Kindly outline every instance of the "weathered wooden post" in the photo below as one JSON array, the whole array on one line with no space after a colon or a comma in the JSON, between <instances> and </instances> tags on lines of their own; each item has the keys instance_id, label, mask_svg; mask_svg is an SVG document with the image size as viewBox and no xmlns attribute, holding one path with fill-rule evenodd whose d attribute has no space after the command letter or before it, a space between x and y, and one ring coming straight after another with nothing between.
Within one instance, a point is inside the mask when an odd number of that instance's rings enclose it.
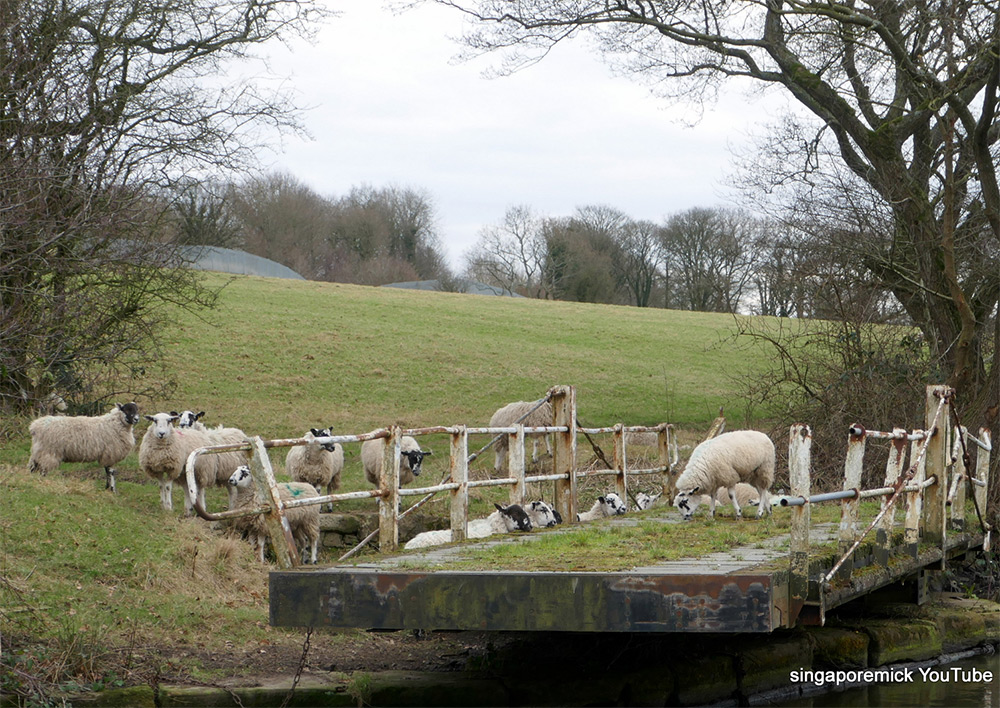
<instances>
[{"instance_id":1,"label":"weathered wooden post","mask_svg":"<svg viewBox=\"0 0 1000 708\"><path fill-rule=\"evenodd\" d=\"M264 515L264 521L278 565L284 569L296 567L300 564L299 552L295 545L289 524L285 516L268 454L262 440L258 435L249 439L253 452L250 462L251 474L255 482L255 494L258 504L270 506L270 511Z\"/></svg>"},{"instance_id":2,"label":"weathered wooden post","mask_svg":"<svg viewBox=\"0 0 1000 708\"><path fill-rule=\"evenodd\" d=\"M991 448L991 431L986 428L980 428L980 440L982 445L977 452L974 498L980 513L985 517L988 487L988 482ZM983 546L984 552L989 552L991 543L991 530L987 526Z\"/></svg>"},{"instance_id":3,"label":"weathered wooden post","mask_svg":"<svg viewBox=\"0 0 1000 708\"><path fill-rule=\"evenodd\" d=\"M950 458L952 463L951 484L946 505L949 509L948 526L950 530L960 533L965 529L967 471L963 451L972 443L967 442L967 429L963 426L954 427L954 440L951 446L951 454Z\"/></svg>"},{"instance_id":4,"label":"weathered wooden post","mask_svg":"<svg viewBox=\"0 0 1000 708\"><path fill-rule=\"evenodd\" d=\"M911 444L910 457L911 465L916 464L916 468L909 484L915 487L914 491L907 492L907 507L904 532L904 550L911 558L916 558L919 550L920 522L922 515L922 507L924 492L923 484L926 474L926 456L918 454L923 443L924 430L913 430L914 439Z\"/></svg>"},{"instance_id":5,"label":"weathered wooden post","mask_svg":"<svg viewBox=\"0 0 1000 708\"><path fill-rule=\"evenodd\" d=\"M517 423L516 432L508 436L508 466L509 476L516 480L510 489L509 503L516 504L523 504L526 495L525 482L525 436L523 423Z\"/></svg>"},{"instance_id":6,"label":"weathered wooden post","mask_svg":"<svg viewBox=\"0 0 1000 708\"><path fill-rule=\"evenodd\" d=\"M380 482L379 523L379 536L380 552L393 551L398 547L399 538L398 515L400 497L399 492L401 449L401 430L399 426L391 426L390 431L390 436L386 442L383 456L382 473Z\"/></svg>"},{"instance_id":7,"label":"weathered wooden post","mask_svg":"<svg viewBox=\"0 0 1000 708\"><path fill-rule=\"evenodd\" d=\"M948 487L946 459L948 454L948 422L951 418L947 399L941 407L941 401L951 391L946 385L927 386L925 418L925 428L931 436L926 449L926 475L928 479L932 476L936 479L936 483L932 484L925 490L922 513L923 541L928 544L941 547L943 552L946 539L945 508ZM941 410L938 416L939 406Z\"/></svg>"},{"instance_id":8,"label":"weathered wooden post","mask_svg":"<svg viewBox=\"0 0 1000 708\"><path fill-rule=\"evenodd\" d=\"M450 459L450 477L452 482L459 485L456 489L451 490L450 511L450 526L452 533L452 541L461 541L467 539L468 505L468 433L465 425L456 426L456 431L451 434Z\"/></svg>"},{"instance_id":9,"label":"weathered wooden post","mask_svg":"<svg viewBox=\"0 0 1000 708\"><path fill-rule=\"evenodd\" d=\"M566 432L554 433L553 462L553 474L567 474L567 479L557 479L554 483L554 495L555 507L567 524L576 519L577 508L575 464L576 454L576 425L575 388L571 386L555 386L551 391L551 401L553 412L553 426L566 427Z\"/></svg>"},{"instance_id":10,"label":"weathered wooden post","mask_svg":"<svg viewBox=\"0 0 1000 708\"><path fill-rule=\"evenodd\" d=\"M789 610L790 616L788 626L794 626L808 596L809 544L810 506L808 502L798 506L792 506L790 512L790 551ZM795 424L790 429L788 462L789 468L790 492L792 496L800 496L808 500L810 493L811 433L809 426L802 424Z\"/></svg>"},{"instance_id":11,"label":"weathered wooden post","mask_svg":"<svg viewBox=\"0 0 1000 708\"><path fill-rule=\"evenodd\" d=\"M858 533L857 522L860 499L857 495L860 487L867 436L867 431L859 425L853 425L849 431L848 449L845 461L845 477L843 491L855 491L855 497L841 500L841 519L839 529L839 548L841 554L846 554L853 546ZM842 564L837 574L838 579L845 580L850 578L853 567L853 559Z\"/></svg>"},{"instance_id":12,"label":"weathered wooden post","mask_svg":"<svg viewBox=\"0 0 1000 708\"><path fill-rule=\"evenodd\" d=\"M902 472L906 453L906 429L896 428L893 431L893 436L886 466L884 486L888 487L896 485ZM886 513L879 522L876 532L876 557L880 565L887 568L891 550L890 543L895 514L895 508ZM881 506L882 511L886 508L890 497L882 497Z\"/></svg>"},{"instance_id":13,"label":"weathered wooden post","mask_svg":"<svg viewBox=\"0 0 1000 708\"><path fill-rule=\"evenodd\" d=\"M613 463L617 473L615 479L615 489L620 498L627 503L626 456L626 443L623 424L619 423L614 426L614 459Z\"/></svg>"},{"instance_id":14,"label":"weathered wooden post","mask_svg":"<svg viewBox=\"0 0 1000 708\"><path fill-rule=\"evenodd\" d=\"M672 503L673 499L676 495L676 476L671 457L671 445L675 443L672 439L673 431L670 425L662 423L657 434L658 450L658 455L660 466L666 470L662 489L668 504Z\"/></svg>"}]
</instances>

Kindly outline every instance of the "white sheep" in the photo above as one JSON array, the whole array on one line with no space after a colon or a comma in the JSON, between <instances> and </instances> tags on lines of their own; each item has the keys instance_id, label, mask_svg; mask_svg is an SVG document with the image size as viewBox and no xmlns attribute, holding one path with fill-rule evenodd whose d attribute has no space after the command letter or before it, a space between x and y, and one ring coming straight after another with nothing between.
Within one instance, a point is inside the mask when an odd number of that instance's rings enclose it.
<instances>
[{"instance_id":1,"label":"white sheep","mask_svg":"<svg viewBox=\"0 0 1000 708\"><path fill-rule=\"evenodd\" d=\"M181 483L185 491L185 514L189 516L193 513L194 500L190 496L185 479L185 466L189 455L195 449L216 444L207 431L193 428L181 429L175 428L173 424L179 417L171 413L161 413L145 416L151 423L140 444L139 457L140 468L153 479L159 482L161 506L165 510L172 510L172 486L174 482ZM216 483L217 465L213 455L205 454L198 457L195 464L195 475L198 491L198 498L204 508L204 489Z\"/></svg>"},{"instance_id":2,"label":"white sheep","mask_svg":"<svg viewBox=\"0 0 1000 708\"><path fill-rule=\"evenodd\" d=\"M239 467L248 463L250 454L248 450L235 450L226 452L203 455L199 457L199 463L202 457L210 458L206 462L215 468L213 483L216 487L226 487L228 495L228 509L234 509L236 502L237 490L228 482L233 472ZM224 445L240 443L245 443L248 439L245 433L239 428L220 426L205 430L211 441L210 445ZM203 425L196 420L190 429L197 430ZM204 494L200 492L200 497L204 509Z\"/></svg>"},{"instance_id":3,"label":"white sheep","mask_svg":"<svg viewBox=\"0 0 1000 708\"><path fill-rule=\"evenodd\" d=\"M55 469L63 462L95 462L103 466L106 474L106 489L116 492L114 465L127 457L135 445L133 427L139 420L139 410L137 404L130 402L123 404L115 404L115 408L101 416L45 416L35 419L29 426L32 443L28 466L30 471L45 474Z\"/></svg>"},{"instance_id":4,"label":"white sheep","mask_svg":"<svg viewBox=\"0 0 1000 708\"><path fill-rule=\"evenodd\" d=\"M551 426L553 421L553 412L551 403L547 401L539 406L536 410L530 411L538 402L515 401L500 408L491 417L488 427L512 427L519 423L527 427L542 427ZM495 457L494 469L499 473L505 475L507 471L508 437L505 433L494 443ZM538 437L544 437L547 453L551 456L551 443L547 434L530 434L532 445L532 461L538 461Z\"/></svg>"},{"instance_id":5,"label":"white sheep","mask_svg":"<svg viewBox=\"0 0 1000 708\"><path fill-rule=\"evenodd\" d=\"M700 443L693 452L683 472L678 478L676 484L677 494L673 503L681 512L685 520L690 520L706 491L711 515L714 519L716 500L715 492L720 487L725 487L734 506L737 518L742 518L742 512L736 490L738 483L744 482L755 488L759 496L757 518L770 511L768 491L773 482L775 469L775 446L766 434L751 429L725 433Z\"/></svg>"},{"instance_id":6,"label":"white sheep","mask_svg":"<svg viewBox=\"0 0 1000 708\"><path fill-rule=\"evenodd\" d=\"M312 429L303 436L308 442L304 445L292 447L288 452L285 463L285 469L293 481L313 484L318 494L323 495L323 486L327 496L340 488L340 478L344 463L344 447L336 443L317 443L316 438L330 437L331 433L330 429Z\"/></svg>"},{"instance_id":7,"label":"white sheep","mask_svg":"<svg viewBox=\"0 0 1000 708\"><path fill-rule=\"evenodd\" d=\"M616 493L610 493L603 496L599 496L589 511L577 514L577 521L590 521L602 518L625 514L627 509L626 505Z\"/></svg>"},{"instance_id":8,"label":"white sheep","mask_svg":"<svg viewBox=\"0 0 1000 708\"><path fill-rule=\"evenodd\" d=\"M491 535L519 531L529 531L533 528L528 514L521 505L513 504L505 507L495 503L496 510L486 517L481 519L469 520L467 527L467 538L483 538ZM421 532L404 544L404 549L410 550L438 545L451 542L452 538L451 528Z\"/></svg>"},{"instance_id":9,"label":"white sheep","mask_svg":"<svg viewBox=\"0 0 1000 708\"><path fill-rule=\"evenodd\" d=\"M319 518L319 504L306 505L284 510L284 515L289 525L294 541L302 556L302 563L306 562L305 549L309 548L309 563L317 564L320 535ZM249 516L232 519L232 528L246 535L257 553L258 560L263 563L265 547L268 537L263 515L257 514ZM255 484L248 466L242 465L235 470L229 480L230 485L237 490L237 499L235 508L249 508L257 506ZM317 497L317 492L311 484L296 482L287 482L277 484L280 499L284 502Z\"/></svg>"},{"instance_id":10,"label":"white sheep","mask_svg":"<svg viewBox=\"0 0 1000 708\"><path fill-rule=\"evenodd\" d=\"M639 492L635 498L637 510L644 510L653 506L660 498L662 494L662 490L654 495L643 492Z\"/></svg>"},{"instance_id":11,"label":"white sheep","mask_svg":"<svg viewBox=\"0 0 1000 708\"><path fill-rule=\"evenodd\" d=\"M532 501L524 507L533 528L548 528L556 525L562 523L561 515L552 507L547 503L543 501Z\"/></svg>"},{"instance_id":12,"label":"white sheep","mask_svg":"<svg viewBox=\"0 0 1000 708\"><path fill-rule=\"evenodd\" d=\"M433 454L430 450L423 451L415 439L410 436L402 436L400 443L401 449L400 485L407 484L420 474L423 457ZM361 451L362 462L366 479L372 484L379 487L386 441L381 438L362 442Z\"/></svg>"}]
</instances>

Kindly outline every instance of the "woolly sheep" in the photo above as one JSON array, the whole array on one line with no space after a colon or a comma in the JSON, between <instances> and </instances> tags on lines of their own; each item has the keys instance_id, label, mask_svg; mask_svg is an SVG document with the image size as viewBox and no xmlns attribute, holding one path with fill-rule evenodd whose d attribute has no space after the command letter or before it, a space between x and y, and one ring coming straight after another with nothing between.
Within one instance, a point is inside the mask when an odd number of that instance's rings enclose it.
<instances>
[{"instance_id":1,"label":"woolly sheep","mask_svg":"<svg viewBox=\"0 0 1000 708\"><path fill-rule=\"evenodd\" d=\"M106 489L116 492L114 465L129 455L135 444L133 427L139 420L139 410L137 404L130 402L123 404L115 404L115 408L101 416L45 416L35 419L29 426L32 443L28 466L30 471L45 474L55 469L63 462L95 462L103 466L106 474Z\"/></svg>"},{"instance_id":2,"label":"woolly sheep","mask_svg":"<svg viewBox=\"0 0 1000 708\"><path fill-rule=\"evenodd\" d=\"M494 534L507 533L518 531L531 531L532 523L527 512L520 505L514 504L504 507L499 504L495 503L496 510L487 517L480 519L470 520L467 526L467 538L483 538ZM404 545L404 549L410 550L438 545L451 542L452 538L451 528L424 532L416 535Z\"/></svg>"},{"instance_id":3,"label":"woolly sheep","mask_svg":"<svg viewBox=\"0 0 1000 708\"><path fill-rule=\"evenodd\" d=\"M215 470L213 481L214 486L227 488L228 496L228 509L235 509L237 491L229 482L231 475L239 467L248 463L250 454L248 450L237 450L201 456L209 458L207 464L214 464ZM247 436L241 429L232 427L221 426L205 430L211 441L210 445L224 445L247 442ZM203 429L202 424L196 421L190 428L194 430ZM204 494L200 493L201 502L204 509Z\"/></svg>"},{"instance_id":4,"label":"woolly sheep","mask_svg":"<svg viewBox=\"0 0 1000 708\"><path fill-rule=\"evenodd\" d=\"M543 427L552 425L553 419L553 411L550 403L546 402L529 414L537 402L516 401L508 404L497 410L492 416L489 423L489 427L511 427L519 423L527 427ZM502 435L494 445L495 455L494 469L499 473L506 474L507 468L508 444L508 435ZM538 461L538 435L534 434L530 436L533 444L532 461ZM547 454L552 454L549 436L545 434L540 435L545 439ZM522 421L518 419L528 414Z\"/></svg>"},{"instance_id":5,"label":"woolly sheep","mask_svg":"<svg viewBox=\"0 0 1000 708\"><path fill-rule=\"evenodd\" d=\"M626 513L627 507L620 497L615 493L610 493L603 496L599 496L589 511L577 514L577 521L590 521L606 517L621 515Z\"/></svg>"},{"instance_id":6,"label":"woolly sheep","mask_svg":"<svg viewBox=\"0 0 1000 708\"><path fill-rule=\"evenodd\" d=\"M309 562L316 565L320 538L319 515L319 504L285 509L284 515L289 525L294 541L302 556L302 563L306 562L305 549L309 548ZM249 516L235 518L232 522L233 529L246 535L257 552L258 560L263 563L265 547L268 537L263 517L260 513ZM248 466L242 465L235 470L230 478L229 483L237 492L236 508L250 508L256 506L256 487ZM288 501L311 498L319 496L311 484L299 482L278 483L279 498L283 501Z\"/></svg>"},{"instance_id":7,"label":"woolly sheep","mask_svg":"<svg viewBox=\"0 0 1000 708\"><path fill-rule=\"evenodd\" d=\"M194 428L180 429L173 427L178 415L163 412L145 416L151 423L140 444L139 457L140 468L149 476L160 483L160 495L161 505L164 510L172 510L172 486L174 482L181 483L185 491L185 514L190 516L193 511L194 502L189 493L185 478L185 466L189 455L195 449L216 444L207 431ZM195 475L199 499L204 509L204 489L216 483L217 464L214 455L200 455L195 464Z\"/></svg>"},{"instance_id":8,"label":"woolly sheep","mask_svg":"<svg viewBox=\"0 0 1000 708\"><path fill-rule=\"evenodd\" d=\"M707 491L711 494L708 498L711 515L714 519L716 499L714 492L720 487L725 487L734 506L737 518L742 518L742 512L735 487L742 481L755 488L759 494L758 517L770 512L768 490L773 482L775 469L775 449L773 443L767 435L757 431L744 430L725 433L700 443L694 450L683 472L677 479L676 486L678 492L673 503L681 512L685 520L689 520L702 499L702 493Z\"/></svg>"},{"instance_id":9,"label":"woolly sheep","mask_svg":"<svg viewBox=\"0 0 1000 708\"><path fill-rule=\"evenodd\" d=\"M401 448L400 485L405 485L412 481L415 476L419 476L423 458L433 453L429 450L423 452L416 440L410 436L402 436L400 444ZM361 457L366 479L375 486L379 487L382 470L382 464L386 443L384 439L379 438L363 442L361 448Z\"/></svg>"},{"instance_id":10,"label":"woolly sheep","mask_svg":"<svg viewBox=\"0 0 1000 708\"><path fill-rule=\"evenodd\" d=\"M662 494L662 490L654 495L643 492L639 492L635 498L637 510L644 510L653 506L660 498Z\"/></svg>"},{"instance_id":11,"label":"woolly sheep","mask_svg":"<svg viewBox=\"0 0 1000 708\"><path fill-rule=\"evenodd\" d=\"M524 507L533 528L545 528L552 527L562 522L561 516L547 503L543 501L533 501Z\"/></svg>"},{"instance_id":12,"label":"woolly sheep","mask_svg":"<svg viewBox=\"0 0 1000 708\"><path fill-rule=\"evenodd\" d=\"M335 443L315 443L316 438L329 437L331 433L330 429L317 429L313 428L303 436L308 442L304 445L292 447L286 456L285 469L293 481L313 484L318 494L323 495L322 487L325 487L325 494L331 494L340 487L340 477L344 464L344 453L343 446Z\"/></svg>"}]
</instances>

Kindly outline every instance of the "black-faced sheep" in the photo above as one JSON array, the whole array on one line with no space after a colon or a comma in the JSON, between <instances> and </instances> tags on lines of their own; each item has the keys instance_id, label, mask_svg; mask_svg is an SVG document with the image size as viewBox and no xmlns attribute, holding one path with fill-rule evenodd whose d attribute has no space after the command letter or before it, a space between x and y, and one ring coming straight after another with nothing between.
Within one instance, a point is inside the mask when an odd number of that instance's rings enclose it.
<instances>
[{"instance_id":1,"label":"black-faced sheep","mask_svg":"<svg viewBox=\"0 0 1000 708\"><path fill-rule=\"evenodd\" d=\"M589 511L577 514L577 521L583 522L588 521L625 514L627 510L627 506L619 496L615 493L610 493L603 496L599 496Z\"/></svg>"},{"instance_id":2,"label":"black-faced sheep","mask_svg":"<svg viewBox=\"0 0 1000 708\"><path fill-rule=\"evenodd\" d=\"M684 470L676 482L677 494L673 503L681 512L685 520L690 520L704 493L708 499L711 515L714 519L716 498L715 493L720 487L725 487L734 506L737 518L742 518L742 513L736 490L738 483L744 482L755 488L759 496L758 517L771 512L768 491L773 482L775 469L775 446L766 434L751 429L724 433L701 443L694 450Z\"/></svg>"},{"instance_id":3,"label":"black-faced sheep","mask_svg":"<svg viewBox=\"0 0 1000 708\"><path fill-rule=\"evenodd\" d=\"M308 548L310 563L316 564L320 537L319 516L319 504L314 504L285 510L284 515L289 524L296 547L302 555L302 562L306 563L306 553ZM268 537L264 520L261 514L232 519L232 529L245 534L255 549L259 561L263 563L265 547ZM236 508L251 508L256 506L256 486L248 466L244 465L237 468L230 477L229 483L237 492ZM279 498L284 502L319 497L312 484L296 482L278 483Z\"/></svg>"},{"instance_id":4,"label":"black-faced sheep","mask_svg":"<svg viewBox=\"0 0 1000 708\"><path fill-rule=\"evenodd\" d=\"M527 427L542 427L551 426L553 421L553 412L551 403L547 402L541 404L536 410L530 411L538 402L517 401L508 404L497 410L492 416L489 423L489 427L511 427L519 423ZM507 475L508 435L502 435L494 445L495 459L494 469L501 475ZM538 440L540 436L544 438L546 445L547 453L551 456L551 445L548 434L533 434L529 436L533 444L532 461L538 461Z\"/></svg>"},{"instance_id":5,"label":"black-faced sheep","mask_svg":"<svg viewBox=\"0 0 1000 708\"><path fill-rule=\"evenodd\" d=\"M497 534L532 530L532 524L528 514L521 505L513 504L505 507L495 503L496 510L486 517L481 519L469 520L467 527L467 538L482 538ZM453 534L449 528L424 532L418 534L404 545L404 549L410 550L420 548L433 546L451 542Z\"/></svg>"},{"instance_id":6,"label":"black-faced sheep","mask_svg":"<svg viewBox=\"0 0 1000 708\"><path fill-rule=\"evenodd\" d=\"M172 510L172 486L175 481L181 483L185 491L185 515L192 515L194 500L190 497L185 479L185 467L189 454L197 448L220 444L212 440L207 431L194 428L178 429L173 424L179 416L163 412L145 416L151 423L140 444L139 457L140 468L149 476L160 483L160 495L161 505L164 510ZM195 473L199 500L204 508L204 489L216 483L217 464L212 455L205 454L198 457L195 464Z\"/></svg>"},{"instance_id":7,"label":"black-faced sheep","mask_svg":"<svg viewBox=\"0 0 1000 708\"><path fill-rule=\"evenodd\" d=\"M115 491L115 471L113 466L129 455L135 444L133 427L139 420L139 410L137 404L131 402L123 404L115 404L115 408L101 416L45 416L35 419L29 426L32 443L28 470L45 474L55 469L63 462L95 462L104 467L106 475L106 488Z\"/></svg>"},{"instance_id":8,"label":"black-faced sheep","mask_svg":"<svg viewBox=\"0 0 1000 708\"><path fill-rule=\"evenodd\" d=\"M420 474L423 457L433 454L430 450L423 451L415 439L410 436L402 436L400 443L401 447L400 485L408 484ZM384 439L379 438L363 442L361 448L361 455L364 472L368 482L378 487L380 483L382 464L386 443Z\"/></svg>"},{"instance_id":9,"label":"black-faced sheep","mask_svg":"<svg viewBox=\"0 0 1000 708\"><path fill-rule=\"evenodd\" d=\"M327 496L340 488L340 478L344 463L344 447L336 443L316 443L316 438L330 437L331 433L330 429L312 429L303 436L308 442L304 445L292 447L286 456L285 469L293 481L313 484L318 494L323 495L323 487Z\"/></svg>"},{"instance_id":10,"label":"black-faced sheep","mask_svg":"<svg viewBox=\"0 0 1000 708\"><path fill-rule=\"evenodd\" d=\"M171 415L177 416L177 428L194 428L205 429L205 425L199 421L206 413L203 411L196 413L190 410L186 410L179 413L175 411L171 411Z\"/></svg>"}]
</instances>

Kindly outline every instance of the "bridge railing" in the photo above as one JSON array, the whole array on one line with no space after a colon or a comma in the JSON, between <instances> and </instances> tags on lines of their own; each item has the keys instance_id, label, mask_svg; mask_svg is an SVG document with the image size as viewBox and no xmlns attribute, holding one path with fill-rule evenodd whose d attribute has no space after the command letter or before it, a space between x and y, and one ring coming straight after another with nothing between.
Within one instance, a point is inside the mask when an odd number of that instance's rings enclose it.
<instances>
[{"instance_id":1,"label":"bridge railing","mask_svg":"<svg viewBox=\"0 0 1000 708\"><path fill-rule=\"evenodd\" d=\"M970 483L974 487L973 499L984 536L984 548L989 549L990 529L981 516L985 509L991 443L990 430L980 428L978 439L962 427L953 427L950 408L954 392L946 386L929 386L927 390L924 427L911 432L898 428L890 432L869 431L857 424L849 429L843 490L815 495L810 494L810 466L811 432L808 425L792 425L789 440L789 471L791 494L781 499L782 505L791 507L790 601L795 615L805 602L808 592L810 506L818 502L841 501L841 519L838 532L840 557L818 581L822 622L823 594L829 592L832 580L849 581L853 570L852 556L871 532L875 531L875 559L883 567L888 567L893 548L892 533L897 502L906 499L902 551L916 559L920 543L941 548L941 558L946 557L948 533L965 532L966 488ZM885 469L884 486L865 490L860 489L867 439L889 439L891 447ZM858 527L860 499L882 497L881 510L862 532ZM966 470L969 446L976 446L975 473ZM910 447L910 465L904 470L907 443Z\"/></svg>"},{"instance_id":2,"label":"bridge railing","mask_svg":"<svg viewBox=\"0 0 1000 708\"><path fill-rule=\"evenodd\" d=\"M198 499L193 465L199 456L238 449L251 451L250 469L256 483L257 504L251 508L212 513L195 504L198 515L209 520L222 520L263 513L278 563L285 568L298 565L298 557L284 511L290 508L376 497L379 501L379 528L340 559L348 558L377 535L381 550L395 550L399 544L399 523L402 518L439 493L449 492L450 524L453 542L467 538L469 495L471 489L498 486L508 486L510 503L524 503L527 484L552 481L554 485L553 505L568 522L575 520L577 509L576 480L591 476L614 475L615 490L623 500L627 498L630 478L647 475L666 475L665 479L672 480L671 469L677 462L677 446L672 425L664 423L654 426L626 426L622 424L601 428L581 428L573 424L576 420L575 389L571 386L555 386L537 404L551 402L553 410L553 425L527 427L520 423L504 427L439 426L411 429L394 426L359 435L337 435L314 439L319 441L344 444L376 439L386 439L380 484L377 489L319 496L291 501L282 501L267 450L308 444L307 438L264 440L256 436L245 443L201 448L192 452L186 463L187 483L192 498ZM450 467L438 485L402 488L399 482L402 456L401 443L403 435L415 437L444 434L450 437ZM613 461L609 468L586 471L576 468L577 431L587 435L612 434L614 443ZM508 438L507 477L474 480L469 478L469 463L492 446L502 435ZM527 475L525 460L525 437L534 434L553 435L552 473ZM629 466L628 443L629 434L655 434L659 466L640 468ZM489 442L473 454L469 454L469 436L493 435ZM424 497L404 510L400 509L402 497Z\"/></svg>"}]
</instances>

